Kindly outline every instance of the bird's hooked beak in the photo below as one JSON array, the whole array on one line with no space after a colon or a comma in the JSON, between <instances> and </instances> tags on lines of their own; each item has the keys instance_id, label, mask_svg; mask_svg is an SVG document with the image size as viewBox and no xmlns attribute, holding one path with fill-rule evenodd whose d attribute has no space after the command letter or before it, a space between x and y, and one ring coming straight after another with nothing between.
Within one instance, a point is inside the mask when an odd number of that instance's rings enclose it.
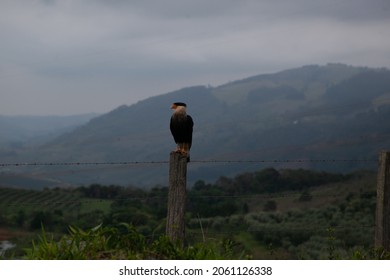
<instances>
[{"instance_id":1,"label":"bird's hooked beak","mask_svg":"<svg viewBox=\"0 0 390 280\"><path fill-rule=\"evenodd\" d=\"M171 109L175 110L177 107L177 105L176 104L172 104L171 107Z\"/></svg>"}]
</instances>

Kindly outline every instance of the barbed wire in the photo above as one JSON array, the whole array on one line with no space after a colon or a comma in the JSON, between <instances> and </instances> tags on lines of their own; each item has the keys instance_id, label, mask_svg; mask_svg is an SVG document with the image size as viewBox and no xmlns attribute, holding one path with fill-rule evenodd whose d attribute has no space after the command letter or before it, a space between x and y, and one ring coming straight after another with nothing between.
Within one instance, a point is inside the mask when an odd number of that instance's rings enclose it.
<instances>
[{"instance_id":1,"label":"barbed wire","mask_svg":"<svg viewBox=\"0 0 390 280\"><path fill-rule=\"evenodd\" d=\"M170 162L168 161L120 161L116 162L32 162L4 163L0 163L0 167L13 167L34 166L85 166L96 165L94 166L103 165L128 165L149 164L165 164Z\"/></svg>"},{"instance_id":2,"label":"barbed wire","mask_svg":"<svg viewBox=\"0 0 390 280\"><path fill-rule=\"evenodd\" d=\"M71 166L120 166L143 165L156 165L167 164L170 162L165 160L163 161L118 161L96 162L34 162L0 163L0 167L19 167L58 166L62 167ZM90 203L96 203L109 201L114 202L136 200L165 199L167 198L167 194L159 195L147 195L125 198L100 198L86 197L61 200L56 199L52 201L39 202L15 201L11 203L0 203L0 205L10 207L20 205L28 206L41 205L52 205ZM306 162L323 163L361 162L378 162L378 160L370 159L338 159L333 158L329 159L270 159L248 160L221 160L217 159L193 160L189 163L198 164L235 164L268 163L302 163ZM302 192L295 191L291 192L285 192L261 194L224 195L194 195L194 198L199 199L208 199L212 198L219 199L240 199L263 198L268 198L295 197L301 195ZM340 194L310 194L310 198L323 197L336 197Z\"/></svg>"},{"instance_id":3,"label":"barbed wire","mask_svg":"<svg viewBox=\"0 0 390 280\"><path fill-rule=\"evenodd\" d=\"M370 159L271 159L267 160L195 160L190 162L197 163L294 163L315 162L378 162L378 160Z\"/></svg>"},{"instance_id":4,"label":"barbed wire","mask_svg":"<svg viewBox=\"0 0 390 280\"><path fill-rule=\"evenodd\" d=\"M121 161L113 162L115 161L101 162L20 162L12 163L10 162L0 163L0 167L22 167L55 166L88 166L95 165L93 166L110 165L146 165L163 164L167 164L170 162L166 160L160 160L158 161ZM221 163L225 164L260 163L305 163L309 162L314 163L326 163L349 162L378 162L378 159L280 159L238 160L226 160L211 159L207 160L191 160L190 163Z\"/></svg>"}]
</instances>

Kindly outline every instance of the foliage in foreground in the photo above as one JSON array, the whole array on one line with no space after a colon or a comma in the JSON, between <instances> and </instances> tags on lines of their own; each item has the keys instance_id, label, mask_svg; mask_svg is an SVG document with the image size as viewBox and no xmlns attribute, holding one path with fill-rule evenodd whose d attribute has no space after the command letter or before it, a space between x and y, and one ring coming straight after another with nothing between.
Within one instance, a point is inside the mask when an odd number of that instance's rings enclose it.
<instances>
[{"instance_id":1,"label":"foliage in foreground","mask_svg":"<svg viewBox=\"0 0 390 280\"><path fill-rule=\"evenodd\" d=\"M135 228L131 225L123 223L115 227L107 227L100 225L88 230L84 230L70 226L69 229L69 234L64 235L57 241L43 230L37 242L33 241L32 248L26 249L26 254L25 258L37 260L88 260L111 259L184 259L188 260L193 259L227 259L238 258L238 256L234 256L232 242L225 240L218 244L214 243L198 243L192 246L188 246L184 248L171 242L166 236L161 236L153 240L149 240L143 235L137 232Z\"/></svg>"},{"instance_id":2,"label":"foliage in foreground","mask_svg":"<svg viewBox=\"0 0 390 280\"><path fill-rule=\"evenodd\" d=\"M25 258L32 260L97 260L108 259L115 260L122 259L145 260L149 259L186 260L210 260L239 259L248 258L243 251L239 252L235 247L236 244L230 240L223 240L218 243L197 243L194 245L183 248L179 245L173 243L165 236L161 236L153 240L149 240L143 235L137 232L133 226L124 223L114 227L108 227L100 225L85 231L79 228L69 226L69 234L63 236L57 241L42 229L42 233L39 237L38 243L33 241L32 247L26 250ZM363 248L356 248L346 256L341 256L335 245L335 240L331 228L327 240L327 247L324 252L329 260L338 259L369 260L386 260L390 259L390 253L381 248L366 250Z\"/></svg>"}]
</instances>

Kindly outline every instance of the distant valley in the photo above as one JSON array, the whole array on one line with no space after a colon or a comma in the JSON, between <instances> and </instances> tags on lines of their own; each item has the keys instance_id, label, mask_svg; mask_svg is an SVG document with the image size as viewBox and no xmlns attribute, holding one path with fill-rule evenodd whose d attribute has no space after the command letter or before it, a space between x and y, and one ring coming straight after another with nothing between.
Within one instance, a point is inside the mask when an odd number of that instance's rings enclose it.
<instances>
[{"instance_id":1,"label":"distant valley","mask_svg":"<svg viewBox=\"0 0 390 280\"><path fill-rule=\"evenodd\" d=\"M169 131L170 103L177 101L187 102L189 113L195 121L194 140L188 174L190 182L198 180L214 181L220 176L230 176L247 171L257 170L270 166L278 168L306 168L342 172L360 169L376 169L379 150L390 148L390 71L386 69L374 69L363 67L354 67L341 64L329 64L324 66L311 65L276 73L255 76L216 87L194 86L146 99L130 106L123 105L105 115L93 116L68 126L53 125L59 129L40 133L20 129L20 124L4 123L0 116L1 142L0 156L3 162L133 162L135 164L90 166L66 166L2 167L2 176L30 176L39 185L40 180L47 180L45 187L77 185L95 183L129 185L148 187L167 184L168 165L160 162L169 160L169 152L175 147ZM18 138L22 147L15 147L8 143L17 143ZM7 139L3 135L13 135L14 139ZM0 184L13 185L1 180Z\"/></svg>"}]
</instances>

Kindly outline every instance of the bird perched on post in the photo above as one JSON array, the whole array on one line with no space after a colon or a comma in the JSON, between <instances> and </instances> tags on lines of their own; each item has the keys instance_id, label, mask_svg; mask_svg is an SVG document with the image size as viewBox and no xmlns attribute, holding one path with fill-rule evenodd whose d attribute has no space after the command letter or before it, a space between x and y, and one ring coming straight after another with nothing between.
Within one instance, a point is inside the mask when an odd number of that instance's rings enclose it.
<instances>
[{"instance_id":1,"label":"bird perched on post","mask_svg":"<svg viewBox=\"0 0 390 280\"><path fill-rule=\"evenodd\" d=\"M194 126L193 120L191 116L187 114L186 110L187 104L180 102L174 102L171 107L174 111L172 116L170 120L170 130L174 139L174 140L177 145L175 152L177 152L187 156L189 162L189 152L192 145L193 124Z\"/></svg>"}]
</instances>

